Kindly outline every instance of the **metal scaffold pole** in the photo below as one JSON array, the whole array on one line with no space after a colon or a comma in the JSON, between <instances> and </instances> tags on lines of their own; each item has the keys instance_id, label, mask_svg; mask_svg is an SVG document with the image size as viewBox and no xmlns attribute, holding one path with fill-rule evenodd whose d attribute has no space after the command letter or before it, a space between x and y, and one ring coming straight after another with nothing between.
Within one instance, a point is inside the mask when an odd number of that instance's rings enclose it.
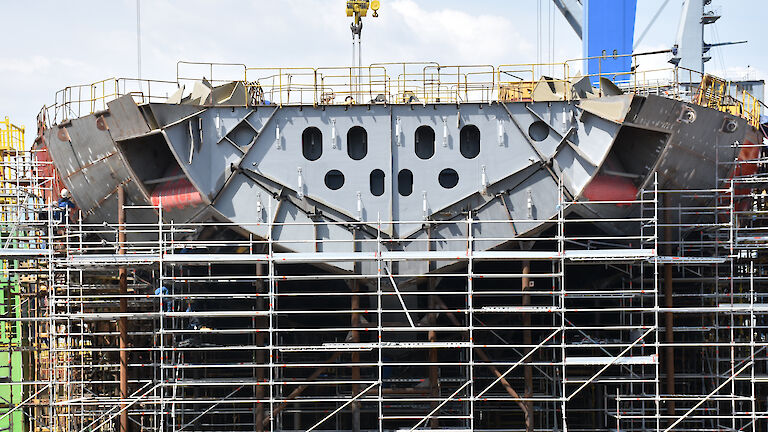
<instances>
[{"instance_id":1,"label":"metal scaffold pole","mask_svg":"<svg viewBox=\"0 0 768 432\"><path fill-rule=\"evenodd\" d=\"M675 402L674 398L675 392L674 319L674 312L671 310L674 306L673 275L673 264L670 262L664 264L664 292L665 306L668 310L665 314L665 337L666 347L664 356L665 372L665 380L666 384L665 389L668 399L666 403L666 413L671 423L675 417ZM673 224L670 194L664 194L663 204L665 208L664 213L664 254L668 257L673 256Z\"/></svg>"},{"instance_id":2,"label":"metal scaffold pole","mask_svg":"<svg viewBox=\"0 0 768 432\"><path fill-rule=\"evenodd\" d=\"M129 398L128 377L129 357L128 326L128 302L127 269L124 265L119 268L119 310L120 314L119 323L119 348L120 346L119 358L120 398L124 401L121 405L120 422L120 432L129 432L130 428L129 422L128 411L126 402ZM117 192L118 210L118 255L126 255L126 228L125 205L125 195L124 186L120 185Z\"/></svg>"},{"instance_id":3,"label":"metal scaffold pole","mask_svg":"<svg viewBox=\"0 0 768 432\"><path fill-rule=\"evenodd\" d=\"M9 286L0 286L0 428L13 432L141 430L264 432L311 430L365 431L448 430L475 431L645 431L764 430L768 414L765 397L768 365L768 207L765 144L729 143L708 187L675 186L668 173L613 175L609 183L632 183L632 197L616 201L591 198L570 187L574 173L540 149L570 151L567 162L592 160L579 122L597 115L571 116L576 101L491 100L494 92L530 96L537 79L500 78L505 71L534 70L534 66L490 67L491 80L471 82L478 69L444 67L437 64L395 65L381 79L398 81L397 105L385 89L381 105L359 106L292 104L288 96L330 89L360 98L368 79L355 50L356 64L333 71L313 69L270 76L277 85L260 84L274 102L282 92L286 106L128 105L138 113L182 109L190 115L140 137L126 135L103 160L111 164L154 139L189 138L191 146L168 147L169 169L159 177L102 188L91 197L73 197L83 206L76 224L64 222L52 163L20 149L3 152L0 186L0 269ZM205 180L240 183L228 191L263 190L257 197L219 194L192 206L180 197L197 193L196 185L175 187L196 164L208 165L207 145L225 148L237 157L278 147L281 159L297 148L303 171L287 170L293 183L274 187L283 167L252 162L229 165L231 181L206 171ZM349 149L357 117L377 118L365 141L367 158L391 170L348 169L335 198L349 201L351 211L331 214L307 187L330 188L326 168L315 178L309 147L319 142L326 162L337 155L363 165ZM508 152L513 132L530 155L511 188L497 186L508 160L479 161L490 147ZM335 117L314 139L307 139L290 125L289 111L302 112L300 119ZM473 169L449 190L436 173L452 163L447 154ZM48 135L58 148L71 149L77 121L52 126ZM88 124L104 138L119 135L118 110ZM441 189L422 191L419 176L433 168ZM592 164L595 176L630 162L608 151L609 169ZM670 150L667 133L650 131L661 155ZM411 190L399 188L406 161L425 170L409 172ZM473 98L473 103L435 103L441 94ZM675 106L718 115L719 111L674 99ZM394 204L417 208L412 219L397 213ZM516 187L540 177L547 181L534 190ZM535 125L551 120L556 125L538 137ZM78 172L112 169L95 161ZM466 201L455 201L452 193L467 185ZM751 144L756 150L752 159L736 159ZM416 151L417 141L433 152L423 159ZM477 138L477 154L466 156L472 136ZM429 122L438 129L422 135L416 131ZM369 203L376 198L385 203L380 212ZM598 98L584 98L577 104L594 105ZM377 177L383 185L379 196L374 191ZM605 120L616 132L625 126Z\"/></svg>"}]
</instances>

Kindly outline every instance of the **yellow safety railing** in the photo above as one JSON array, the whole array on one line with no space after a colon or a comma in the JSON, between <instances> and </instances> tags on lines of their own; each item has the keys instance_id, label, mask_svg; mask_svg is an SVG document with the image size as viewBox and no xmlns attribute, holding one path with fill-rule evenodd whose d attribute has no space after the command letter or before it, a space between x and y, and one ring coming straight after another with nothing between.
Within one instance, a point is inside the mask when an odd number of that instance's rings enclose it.
<instances>
[{"instance_id":1,"label":"yellow safety railing","mask_svg":"<svg viewBox=\"0 0 768 432\"><path fill-rule=\"evenodd\" d=\"M697 104L745 118L749 124L756 128L760 126L761 105L759 100L745 90L737 90L735 95L729 94L732 87L732 82L707 74L702 77L694 101Z\"/></svg>"},{"instance_id":2,"label":"yellow safety railing","mask_svg":"<svg viewBox=\"0 0 768 432\"><path fill-rule=\"evenodd\" d=\"M14 178L13 166L10 162L18 152L24 150L24 127L17 126L11 123L8 117L5 117L4 120L0 120L0 162L2 166L0 182L0 189L4 190L7 189L7 180ZM4 199L0 197L0 200Z\"/></svg>"},{"instance_id":3,"label":"yellow safety railing","mask_svg":"<svg viewBox=\"0 0 768 432\"><path fill-rule=\"evenodd\" d=\"M498 100L508 102L524 102L533 101L534 90L539 82L559 90L563 101L572 99L569 69L568 63L542 63L540 64L509 64L499 66L496 71L498 86Z\"/></svg>"},{"instance_id":4,"label":"yellow safety railing","mask_svg":"<svg viewBox=\"0 0 768 432\"><path fill-rule=\"evenodd\" d=\"M445 102L455 103L475 101L480 102L489 102L493 100L496 89L496 68L492 65L457 65L453 66L427 65L422 69L422 79L424 90L424 96L426 100L440 103Z\"/></svg>"},{"instance_id":5,"label":"yellow safety railing","mask_svg":"<svg viewBox=\"0 0 768 432\"><path fill-rule=\"evenodd\" d=\"M725 97L728 91L729 85L727 81L711 75L706 74L703 78L699 86L695 101L697 104L715 109L720 109L723 107Z\"/></svg>"},{"instance_id":6,"label":"yellow safety railing","mask_svg":"<svg viewBox=\"0 0 768 432\"><path fill-rule=\"evenodd\" d=\"M24 127L17 126L11 123L8 117L5 117L4 120L0 120L0 151L6 152L7 151L16 151L23 150L24 146Z\"/></svg>"},{"instance_id":7,"label":"yellow safety railing","mask_svg":"<svg viewBox=\"0 0 768 432\"><path fill-rule=\"evenodd\" d=\"M56 122L106 109L109 100L129 93L138 103L162 102L183 85L193 84L204 79L209 86L236 83L246 90L236 94L243 99L229 102L245 106L266 104L287 105L332 105L380 103L395 104L457 103L474 102L529 102L546 94L546 100L570 100L578 98L581 89L573 86L580 80L587 79L596 86L590 91L599 96L602 91L597 84L601 78L607 78L623 92L644 95L654 94L698 103L745 117L754 127L759 123L760 103L750 94L742 92L736 97L729 94L730 83L726 83L721 92L706 95L706 99L698 99L705 76L699 72L676 67L638 70L638 58L648 54L614 55L568 60L561 63L539 63L494 65L441 65L435 62L376 63L363 67L250 67L236 63L177 62L177 81L135 80L124 78L112 78L87 85L67 87L56 94L56 103L48 117ZM628 72L606 72L603 62L615 60L630 56L632 67ZM581 71L589 60L597 63L598 73L581 75Z\"/></svg>"},{"instance_id":8,"label":"yellow safety railing","mask_svg":"<svg viewBox=\"0 0 768 432\"><path fill-rule=\"evenodd\" d=\"M741 90L742 97L741 104L743 111L741 115L745 117L753 127L758 128L760 127L762 105L757 98L745 90Z\"/></svg>"}]
</instances>

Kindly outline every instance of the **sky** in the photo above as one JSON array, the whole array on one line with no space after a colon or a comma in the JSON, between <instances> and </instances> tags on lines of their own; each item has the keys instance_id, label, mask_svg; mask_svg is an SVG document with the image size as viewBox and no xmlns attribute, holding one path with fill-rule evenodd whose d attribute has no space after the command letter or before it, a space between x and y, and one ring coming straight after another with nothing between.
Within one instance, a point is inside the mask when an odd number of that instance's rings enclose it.
<instances>
[{"instance_id":1,"label":"sky","mask_svg":"<svg viewBox=\"0 0 768 432\"><path fill-rule=\"evenodd\" d=\"M242 63L252 67L291 66L348 66L351 62L351 33L342 0L141 0L141 77L162 80L176 80L178 61ZM112 77L138 77L137 0L47 0L21 1L1 0L6 18L0 28L0 40L5 41L0 66L0 116L9 116L12 122L26 127L28 143L34 136L35 119L42 106L53 104L57 91L71 85L86 84ZM382 0L378 18L366 17L363 30L363 62L437 61L441 64L512 64L581 58L581 41L549 0ZM767 79L768 71L765 27L768 22L768 0L714 0L712 6L724 16L716 24L707 26L706 42L748 40L747 44L713 49L706 71L731 79ZM666 2L664 10L634 52L668 49L673 45L683 0L638 0L635 34L636 40L645 30L658 10ZM662 56L641 67L665 66L666 57Z\"/></svg>"}]
</instances>

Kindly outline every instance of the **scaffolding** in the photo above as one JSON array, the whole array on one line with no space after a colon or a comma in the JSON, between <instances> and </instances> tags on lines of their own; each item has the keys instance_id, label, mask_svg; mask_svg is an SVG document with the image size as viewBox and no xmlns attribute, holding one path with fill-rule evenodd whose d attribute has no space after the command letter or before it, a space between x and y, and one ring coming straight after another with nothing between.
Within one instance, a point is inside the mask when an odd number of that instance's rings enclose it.
<instances>
[{"instance_id":1,"label":"scaffolding","mask_svg":"<svg viewBox=\"0 0 768 432\"><path fill-rule=\"evenodd\" d=\"M270 239L221 241L183 240L196 226L162 224L115 228L157 233L157 242L107 245L91 236L105 227L67 226L62 254L54 259L55 285L48 298L55 325L50 334L56 378L50 391L67 402L57 407L52 430L91 430L111 424L124 410L146 429L178 430L340 430L353 423L363 430L395 430L429 426L485 429L524 416L531 425L561 424L561 414L580 406L588 388L608 369L643 369L658 364L658 311L651 300L632 310L630 320L600 327L600 342L577 324L592 313L612 314L626 309L625 298L644 292L654 298L654 284L641 281L639 286L613 286L610 290L566 288L566 268L609 264L630 269L637 264L658 278L654 216L626 221L646 228L632 236L567 236L570 227L599 221L564 219L566 207L580 203L561 200L561 212L549 235L538 237L533 250L530 239L519 239L520 250L481 251L474 244L486 240L473 226L472 216L467 217L468 237L452 239L453 252L384 252L383 239L376 238L377 253L282 253L274 250ZM128 318L130 399L119 398L119 327L116 323ZM402 260L455 261L457 269L439 274L402 274L396 268ZM373 273L334 274L311 268L321 262L363 263L375 262ZM123 295L115 278L119 267L131 269ZM586 308L577 307L585 298L605 303ZM611 247L587 248L584 242L611 243ZM639 202L655 208L656 193ZM594 419L604 414L585 408ZM651 392L658 380L648 378Z\"/></svg>"},{"instance_id":2,"label":"scaffolding","mask_svg":"<svg viewBox=\"0 0 768 432\"><path fill-rule=\"evenodd\" d=\"M33 421L21 407L32 407L41 402L36 397L41 393L41 382L47 374L47 349L46 328L38 318L49 314L44 309L44 295L47 286L48 262L47 244L50 244L44 223L48 210L44 204L46 195L50 195L51 181L40 168L46 166L48 174L53 171L50 161L41 161L37 159L38 152L26 147L24 142L25 128L14 125L6 118L0 124L0 207L0 253L2 277L0 284L2 298L0 327L0 429L10 431L28 431Z\"/></svg>"},{"instance_id":3,"label":"scaffolding","mask_svg":"<svg viewBox=\"0 0 768 432\"><path fill-rule=\"evenodd\" d=\"M314 252L286 252L275 246L271 235L285 225L254 217L250 224L265 227L265 239L243 234L243 226L217 222L181 223L164 221L162 200L150 208L158 215L154 223L125 223L126 215L149 207L118 204L119 224L87 224L76 212L65 218L51 208L58 187L48 158L30 149L6 164L23 164L12 172L14 199L3 203L7 236L5 273L17 278L19 306L3 317L17 331L19 343L2 345L7 352L24 352L24 380L0 413L0 422L9 419L29 431L112 431L127 423L127 430L214 431L392 431L421 430L508 431L561 430L579 431L764 430L768 413L768 337L766 151L763 143L735 143L743 156L736 160L717 160L733 174L709 189L659 189L655 180L632 201L571 201L558 189L558 216L549 220L482 220L482 224L540 223L547 227L534 237L489 238L470 211L461 223L468 234L447 238L424 237L422 251L397 251L396 241L384 237L320 240L311 235L291 241L313 246ZM589 219L569 210L581 206L633 206L638 211L625 218ZM435 228L446 221L378 221L378 225L417 224ZM404 261L426 261L429 272L407 273ZM276 99L285 91L279 72L276 85L259 84ZM501 91L501 68L491 68L491 89ZM328 229L329 222L309 222L307 233ZM348 242L348 253L327 252L337 242ZM504 249L485 250L484 244L508 243ZM72 100L55 107L73 114ZM364 229L363 223L343 222L349 230Z\"/></svg>"},{"instance_id":4,"label":"scaffolding","mask_svg":"<svg viewBox=\"0 0 768 432\"><path fill-rule=\"evenodd\" d=\"M162 206L157 206L158 223L87 226L76 218L37 226L36 259L16 270L27 274L21 295L30 302L12 322L20 324L31 358L23 396L10 401L30 430L73 431L115 430L123 412L136 430L537 430L667 430L760 429L768 409L764 398L767 300L761 288L768 277L765 268L765 193L738 195L741 183L763 183L762 174L754 173L711 190L644 190L635 202L589 202L593 205L638 205L640 216L616 221L565 218L567 207L584 204L560 198L560 214L536 239L517 238L509 250L485 251L475 245L489 239L473 228L472 214L465 219L468 236L449 239L452 251L431 251L428 243L423 252L387 252L382 237L374 240L377 252L288 253L275 250L271 241L232 235L206 239L189 235L208 229L231 234L237 227L214 223L193 225L162 223ZM405 275L397 269L403 260L452 261L448 271ZM353 269L375 268L373 272L340 273L322 267L327 262L349 263ZM702 206L667 207L673 196L696 195ZM123 244L118 240L134 232L152 233L156 240ZM620 235L607 235L596 226L619 223L633 228ZM121 354L126 353L127 397L121 397ZM122 328L128 343L120 346ZM126 205L123 212L140 210Z\"/></svg>"}]
</instances>

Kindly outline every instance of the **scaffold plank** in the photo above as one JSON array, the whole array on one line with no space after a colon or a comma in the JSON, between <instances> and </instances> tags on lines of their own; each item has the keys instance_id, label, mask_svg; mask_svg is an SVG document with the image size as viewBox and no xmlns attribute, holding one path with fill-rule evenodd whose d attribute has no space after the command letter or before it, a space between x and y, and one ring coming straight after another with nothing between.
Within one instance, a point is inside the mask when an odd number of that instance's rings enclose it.
<instances>
[{"instance_id":1,"label":"scaffold plank","mask_svg":"<svg viewBox=\"0 0 768 432\"><path fill-rule=\"evenodd\" d=\"M566 357L565 362L566 365L606 365L610 364L623 365L635 365L658 364L659 360L657 355L646 355L644 356L634 356L610 357L606 356L592 357Z\"/></svg>"},{"instance_id":2,"label":"scaffold plank","mask_svg":"<svg viewBox=\"0 0 768 432\"><path fill-rule=\"evenodd\" d=\"M406 261L413 260L436 261L459 261L471 259L488 261L501 260L554 260L565 259L573 261L614 260L621 261L646 259L656 255L653 249L593 249L566 251L562 253L553 251L384 251L380 253L374 252L279 252L271 254L271 260L276 263L294 264L303 263L347 262L364 261ZM270 254L243 254L213 253L199 254L195 253L185 254L174 253L170 254L138 254L100 254L72 255L67 260L67 264L77 267L92 267L154 264L160 262L180 264L238 263L265 262L270 261Z\"/></svg>"},{"instance_id":3,"label":"scaffold plank","mask_svg":"<svg viewBox=\"0 0 768 432\"><path fill-rule=\"evenodd\" d=\"M0 258L5 259L25 259L37 257L43 257L47 256L51 253L51 249L40 249L18 248L0 248Z\"/></svg>"}]
</instances>

